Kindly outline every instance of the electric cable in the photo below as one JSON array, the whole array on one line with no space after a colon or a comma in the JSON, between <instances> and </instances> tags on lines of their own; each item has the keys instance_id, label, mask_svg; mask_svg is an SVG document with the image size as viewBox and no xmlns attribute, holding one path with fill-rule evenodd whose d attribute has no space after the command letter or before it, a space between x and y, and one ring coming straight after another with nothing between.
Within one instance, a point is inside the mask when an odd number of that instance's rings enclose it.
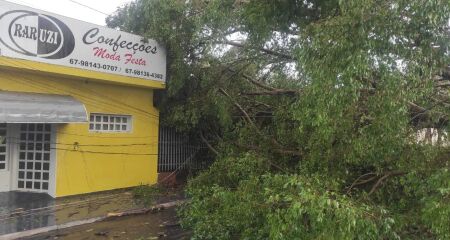
<instances>
[{"instance_id":1,"label":"electric cable","mask_svg":"<svg viewBox=\"0 0 450 240\"><path fill-rule=\"evenodd\" d=\"M15 80L22 80L30 83L31 85L38 86L40 85L43 90L47 92L50 89L56 90L60 92L64 92L76 96L83 98L84 100L88 100L92 102L94 106L99 103L105 106L109 107L111 106L110 102L100 101L98 99L94 99L88 96L82 95L79 93L71 91L67 89L61 89L51 85L43 83L36 82L30 79L23 75L20 76L24 79L12 79ZM136 111L136 113L142 113L150 115L150 117L154 117L155 119L159 119L159 115L154 114L150 112L135 107L124 103L115 99L108 97L103 96L103 97L113 101L121 105L123 105L122 110L129 111L130 108ZM40 71L40 70L33 67L25 63L19 62L17 60L8 58L8 60L4 59L7 63L9 60L9 62L20 68L24 66L33 70ZM84 89L92 92L97 95L98 93L92 90L88 89Z\"/></svg>"},{"instance_id":2,"label":"electric cable","mask_svg":"<svg viewBox=\"0 0 450 240\"><path fill-rule=\"evenodd\" d=\"M45 10L39 9L41 8L36 6L36 5L26 2L19 0L13 0L15 1L10 1L10 2L21 5L33 8L42 10L43 11Z\"/></svg>"},{"instance_id":3,"label":"electric cable","mask_svg":"<svg viewBox=\"0 0 450 240\"><path fill-rule=\"evenodd\" d=\"M99 10L84 4L77 1L71 0L67 0L69 1L76 4L84 7L91 10L102 14L106 16L108 16L111 14L108 14Z\"/></svg>"},{"instance_id":4,"label":"electric cable","mask_svg":"<svg viewBox=\"0 0 450 240\"><path fill-rule=\"evenodd\" d=\"M154 138L159 137L155 135L153 136L148 136L136 137L114 136L100 136L90 135L80 134L64 132L60 131L56 131L57 133L65 135L69 135L85 137L94 138L114 139L139 139Z\"/></svg>"},{"instance_id":5,"label":"electric cable","mask_svg":"<svg viewBox=\"0 0 450 240\"><path fill-rule=\"evenodd\" d=\"M100 151L82 150L76 147L78 146L74 145L74 149L69 149L58 147L50 147L46 149L64 151L73 152L86 153L93 154L112 155L119 155L138 156L158 156L158 153L140 153L120 152L112 152ZM52 145L58 145L56 144L49 144ZM67 146L73 146L71 145L64 145ZM19 144L21 143L17 143L15 144Z\"/></svg>"},{"instance_id":6,"label":"electric cable","mask_svg":"<svg viewBox=\"0 0 450 240\"><path fill-rule=\"evenodd\" d=\"M97 106L97 108L99 104L103 104L104 106L111 107L111 104L100 102L97 100L91 99L91 98L68 91L59 89L51 86L40 83L37 83L29 79L26 79L23 75L21 79L14 79L3 76L1 77L14 81L24 82L34 87L42 90L46 92L48 92L52 87L55 91L56 90L60 91L64 93L69 93L76 96L83 98L83 102L87 103L93 106ZM159 118L155 116L157 115L151 115L149 116L145 116L147 117L154 118L155 120ZM122 107L121 109L125 111L127 111L130 109ZM116 106L116 107L120 108L117 106ZM43 85L45 86L40 86ZM142 113L137 113L140 114Z\"/></svg>"},{"instance_id":7,"label":"electric cable","mask_svg":"<svg viewBox=\"0 0 450 240\"><path fill-rule=\"evenodd\" d=\"M120 155L141 156L157 156L160 154L156 153L140 153L118 152L108 152L102 151L82 150L77 147L98 147L100 146L99 145L84 145L70 144L52 143L42 142L45 144L55 145L72 146L75 148L73 149L69 149L58 147L51 147L48 149L73 152L88 153L94 154L115 155ZM133 145L134 144L127 145L125 144L121 146L154 146L158 145L156 142L155 144L151 144ZM18 144L22 144L23 143L26 145L28 144L26 142L17 142L9 141L8 143ZM101 146L110 147L119 146L117 145L100 145ZM187 148L192 148L196 149L199 147L191 146L187 146ZM176 152L175 154L164 154L167 155L172 155L177 156ZM30 142L33 144L36 142Z\"/></svg>"},{"instance_id":8,"label":"electric cable","mask_svg":"<svg viewBox=\"0 0 450 240\"><path fill-rule=\"evenodd\" d=\"M116 197L117 196L122 194L124 193L117 193L119 194L114 194L103 197L100 197L96 199L84 200L76 202L64 204L62 204L50 206L40 208L32 209L22 212L19 214L12 216L11 217L11 213L0 215L0 222L3 221L7 220L21 217L38 215L40 210L46 210L50 211L57 208L71 205L82 206L81 203L90 203L99 201L108 198ZM170 174L154 185L160 185L165 182L173 176L174 174L177 175L180 170L189 162L190 162L198 151L193 153L192 153L190 157L182 164L181 164ZM198 150L202 149L199 146L197 150ZM58 210L54 210L55 212ZM26 214L21 214L24 213Z\"/></svg>"},{"instance_id":9,"label":"electric cable","mask_svg":"<svg viewBox=\"0 0 450 240\"><path fill-rule=\"evenodd\" d=\"M13 137L7 137L4 139L6 139L8 143L20 144L25 142L28 141L31 143L46 143L50 144L67 146L71 146L78 147L76 146L85 147L120 147L141 146L153 146L157 145L161 143L166 144L183 144L187 142L181 141L158 141L150 143L140 143L118 144L81 144L77 142L69 143L56 142L46 141L24 140L19 139L21 138Z\"/></svg>"},{"instance_id":10,"label":"electric cable","mask_svg":"<svg viewBox=\"0 0 450 240\"><path fill-rule=\"evenodd\" d=\"M95 202L109 198L115 197L124 193L117 193L119 194L114 194L103 197L100 197L96 199L90 200L84 200L71 203L55 205L53 206L49 206L40 208L32 209L22 212L20 213L26 213L24 214L19 214L12 216L11 217L11 213L2 215L0 215L0 222L3 221L20 217L37 215L40 213L37 211L46 210L52 210L61 207L74 205L79 206L83 206L79 203L89 203ZM194 153L184 162L184 163L179 166L170 174L154 185L160 185L164 183L174 175L174 174L177 175L182 168L184 168L187 163L190 162L198 151ZM54 210L55 212L58 210ZM1 218L4 217L6 218Z\"/></svg>"},{"instance_id":11,"label":"electric cable","mask_svg":"<svg viewBox=\"0 0 450 240\"><path fill-rule=\"evenodd\" d=\"M33 143L45 143L58 145L71 146L77 146L84 147L82 146L91 147L117 147L138 146L154 146L158 144L160 142L144 143L139 143L119 144L79 144L78 142L70 143L55 142L47 141L41 141L27 140ZM23 140L23 142L20 138L14 137L7 137L6 140L10 143L19 144L25 142L26 140ZM181 143L179 142L173 142L176 143Z\"/></svg>"},{"instance_id":12,"label":"electric cable","mask_svg":"<svg viewBox=\"0 0 450 240\"><path fill-rule=\"evenodd\" d=\"M73 149L55 148L49 148L53 150L58 150L72 152L86 153L93 154L112 155L118 155L137 156L158 156L158 153L135 153L117 152L107 152L93 151L89 151L77 149Z\"/></svg>"}]
</instances>

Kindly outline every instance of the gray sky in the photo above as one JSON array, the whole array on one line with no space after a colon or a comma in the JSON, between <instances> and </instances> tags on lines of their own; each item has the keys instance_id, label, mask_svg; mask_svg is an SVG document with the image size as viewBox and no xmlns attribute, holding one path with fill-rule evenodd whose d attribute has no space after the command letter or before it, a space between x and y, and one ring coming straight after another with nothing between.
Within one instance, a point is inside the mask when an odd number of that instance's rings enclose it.
<instances>
[{"instance_id":1,"label":"gray sky","mask_svg":"<svg viewBox=\"0 0 450 240\"><path fill-rule=\"evenodd\" d=\"M50 12L73 18L93 23L100 25L105 25L105 21L106 15L90 9L87 7L80 6L79 4L74 3L74 1L85 5L102 12L109 14L113 12L120 6L131 1L132 0L73 0L75 1L67 0L7 0L7 1Z\"/></svg>"}]
</instances>

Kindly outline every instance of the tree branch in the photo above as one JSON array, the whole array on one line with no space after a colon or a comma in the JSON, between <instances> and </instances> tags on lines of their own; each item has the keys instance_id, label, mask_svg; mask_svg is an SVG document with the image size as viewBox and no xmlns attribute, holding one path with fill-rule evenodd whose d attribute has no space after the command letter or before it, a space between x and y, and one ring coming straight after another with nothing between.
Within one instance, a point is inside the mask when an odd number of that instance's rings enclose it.
<instances>
[{"instance_id":1,"label":"tree branch","mask_svg":"<svg viewBox=\"0 0 450 240\"><path fill-rule=\"evenodd\" d=\"M300 93L300 91L293 90L277 89L276 90L268 91L250 92L245 92L241 93L242 95L253 96L262 96L267 95L271 96L288 95L295 95Z\"/></svg>"},{"instance_id":2,"label":"tree branch","mask_svg":"<svg viewBox=\"0 0 450 240\"><path fill-rule=\"evenodd\" d=\"M274 51L269 49L264 48L260 48L256 50L258 50L270 55L272 55L283 58L292 61L296 59L293 56L286 54ZM226 40L223 42L217 42L220 44L225 44L241 48L245 48L246 46L247 45L238 42Z\"/></svg>"},{"instance_id":3,"label":"tree branch","mask_svg":"<svg viewBox=\"0 0 450 240\"><path fill-rule=\"evenodd\" d=\"M297 150L290 150L286 149L274 138L265 136L259 129L252 120L248 114L243 108L240 104L233 100L229 94L222 88L219 88L219 91L224 95L230 99L233 103L244 115L244 117L251 125L256 131L259 135L270 140L272 144L274 144L277 148L274 149L274 151L279 152L277 153L292 155L300 156L303 154Z\"/></svg>"},{"instance_id":4,"label":"tree branch","mask_svg":"<svg viewBox=\"0 0 450 240\"><path fill-rule=\"evenodd\" d=\"M436 103L428 109L418 105L412 102L408 102L409 107L412 115L411 116L410 122L414 123L415 122L425 122L429 121L430 118L432 113L437 114L441 115L437 118L436 122L437 121L439 125L448 123L449 121L449 116L444 113L435 111L431 112L431 109L435 107L439 103ZM435 125L435 123L430 123L431 125ZM430 126L433 127L435 126Z\"/></svg>"},{"instance_id":5,"label":"tree branch","mask_svg":"<svg viewBox=\"0 0 450 240\"><path fill-rule=\"evenodd\" d=\"M245 118L248 122L254 126L254 123L248 114L243 108L240 104L233 100L229 94L222 88L219 88L219 90L220 92L231 100L232 100L233 104L238 108L245 117Z\"/></svg>"},{"instance_id":6,"label":"tree branch","mask_svg":"<svg viewBox=\"0 0 450 240\"><path fill-rule=\"evenodd\" d=\"M243 77L250 82L259 87L265 89L269 91L277 90L279 89L275 88L262 84L261 82L254 79L248 75L244 73L245 74L242 74Z\"/></svg>"},{"instance_id":7,"label":"tree branch","mask_svg":"<svg viewBox=\"0 0 450 240\"><path fill-rule=\"evenodd\" d=\"M391 171L386 173L381 177L379 178L377 182L373 185L368 195L369 196L375 192L381 185L386 180L391 177L399 176L404 175L407 173L403 171Z\"/></svg>"},{"instance_id":8,"label":"tree branch","mask_svg":"<svg viewBox=\"0 0 450 240\"><path fill-rule=\"evenodd\" d=\"M219 152L209 143L205 137L204 138L203 132L199 132L201 133L199 134L201 139L205 144L215 155L219 155Z\"/></svg>"},{"instance_id":9,"label":"tree branch","mask_svg":"<svg viewBox=\"0 0 450 240\"><path fill-rule=\"evenodd\" d=\"M347 194L349 194L354 187L357 186L365 184L372 181L376 179L377 177L376 173L372 172L368 173L367 173L360 176L347 188ZM368 176L373 176L369 178L364 180L360 180Z\"/></svg>"},{"instance_id":10,"label":"tree branch","mask_svg":"<svg viewBox=\"0 0 450 240\"><path fill-rule=\"evenodd\" d=\"M436 87L442 87L442 88L446 87L450 87L450 81L446 81L444 82L440 82L436 83Z\"/></svg>"},{"instance_id":11,"label":"tree branch","mask_svg":"<svg viewBox=\"0 0 450 240\"><path fill-rule=\"evenodd\" d=\"M263 89L268 90L266 91L250 93L246 93L243 95L272 95L291 94L295 94L300 92L300 90L282 89L272 87L264 84L260 81L256 80L247 74L243 73L242 75L246 80L255 85ZM237 74L238 72L228 67L227 69L232 72L232 73Z\"/></svg>"}]
</instances>

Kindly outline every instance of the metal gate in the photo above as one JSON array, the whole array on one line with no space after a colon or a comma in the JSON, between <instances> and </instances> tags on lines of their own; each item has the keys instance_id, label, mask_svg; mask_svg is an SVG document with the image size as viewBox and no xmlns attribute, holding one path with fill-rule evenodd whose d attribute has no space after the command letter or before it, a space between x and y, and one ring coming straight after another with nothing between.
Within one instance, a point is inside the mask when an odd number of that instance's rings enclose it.
<instances>
[{"instance_id":1,"label":"metal gate","mask_svg":"<svg viewBox=\"0 0 450 240\"><path fill-rule=\"evenodd\" d=\"M174 128L160 127L159 132L159 142L158 165L158 172L170 172L182 169L192 169L196 170L203 169L209 165L209 161L203 158L202 154L205 149L204 145L196 142L196 141L186 135L176 132Z\"/></svg>"}]
</instances>

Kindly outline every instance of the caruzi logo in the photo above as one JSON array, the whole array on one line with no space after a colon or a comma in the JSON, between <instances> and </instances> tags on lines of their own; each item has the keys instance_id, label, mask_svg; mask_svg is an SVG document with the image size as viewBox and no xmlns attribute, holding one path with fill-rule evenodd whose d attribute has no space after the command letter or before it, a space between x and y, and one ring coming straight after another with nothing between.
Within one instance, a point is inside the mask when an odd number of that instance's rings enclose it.
<instances>
[{"instance_id":1,"label":"caruzi logo","mask_svg":"<svg viewBox=\"0 0 450 240\"><path fill-rule=\"evenodd\" d=\"M47 15L25 10L17 10L7 12L0 16L0 42L14 52L25 55L49 59L60 59L66 57L71 54L75 46L74 36L68 27L62 22L54 17Z\"/></svg>"}]
</instances>

